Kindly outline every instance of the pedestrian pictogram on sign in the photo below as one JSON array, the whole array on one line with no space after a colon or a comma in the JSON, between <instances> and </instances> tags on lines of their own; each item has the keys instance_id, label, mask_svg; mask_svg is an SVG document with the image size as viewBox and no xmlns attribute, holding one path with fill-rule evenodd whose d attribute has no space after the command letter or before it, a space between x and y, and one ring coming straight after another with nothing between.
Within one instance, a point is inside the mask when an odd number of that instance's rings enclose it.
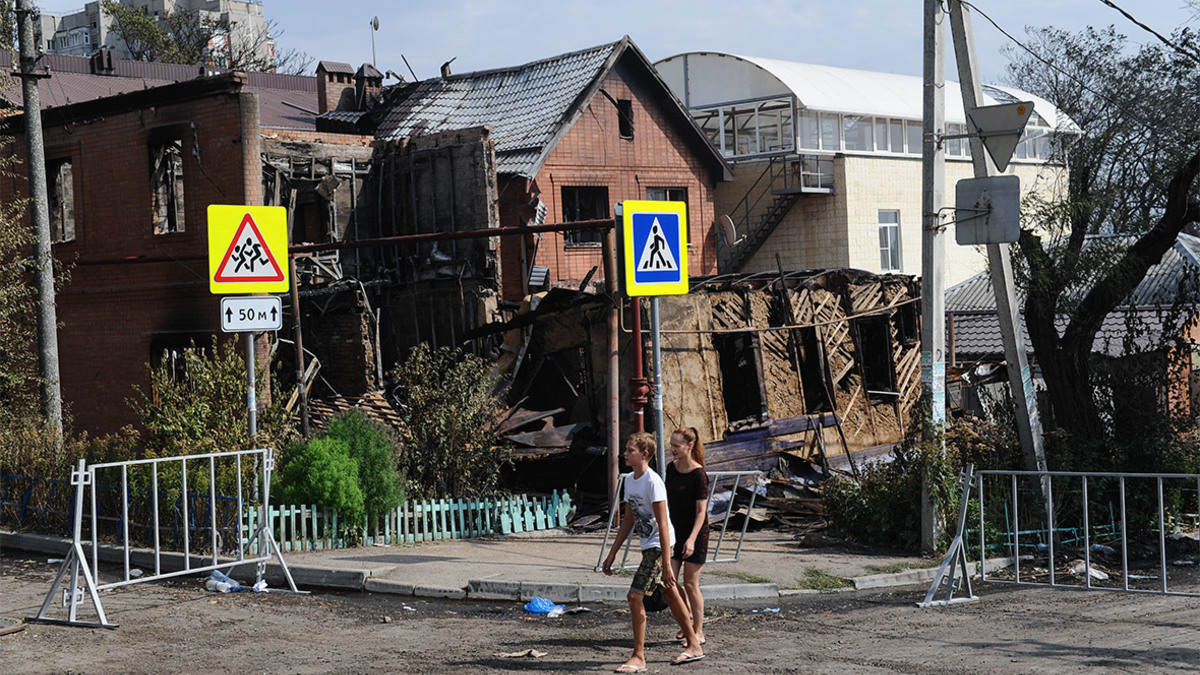
<instances>
[{"instance_id":1,"label":"pedestrian pictogram on sign","mask_svg":"<svg viewBox=\"0 0 1200 675\"><path fill-rule=\"evenodd\" d=\"M263 293L286 292L289 288L286 260L287 250L287 216L284 207L260 207L212 205L208 207L210 290L215 294Z\"/></svg>"},{"instance_id":2,"label":"pedestrian pictogram on sign","mask_svg":"<svg viewBox=\"0 0 1200 675\"><path fill-rule=\"evenodd\" d=\"M620 230L622 242L621 261L625 272L621 275L625 293L630 296L650 296L684 294L688 293L686 204L682 202L652 201L624 201L621 207L622 226Z\"/></svg>"},{"instance_id":3,"label":"pedestrian pictogram on sign","mask_svg":"<svg viewBox=\"0 0 1200 675\"><path fill-rule=\"evenodd\" d=\"M657 216L654 216L649 234L642 251L637 268L639 272L658 271L678 272L679 266L662 232L662 227Z\"/></svg>"}]
</instances>

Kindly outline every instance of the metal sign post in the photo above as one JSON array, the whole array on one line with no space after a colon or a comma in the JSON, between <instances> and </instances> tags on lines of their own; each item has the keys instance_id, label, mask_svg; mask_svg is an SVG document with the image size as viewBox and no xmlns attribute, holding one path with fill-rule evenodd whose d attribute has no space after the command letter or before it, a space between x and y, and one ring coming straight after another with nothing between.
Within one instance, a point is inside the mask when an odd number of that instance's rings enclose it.
<instances>
[{"instance_id":1,"label":"metal sign post","mask_svg":"<svg viewBox=\"0 0 1200 675\"><path fill-rule=\"evenodd\" d=\"M649 296L651 305L651 328L654 380L654 402L658 471L665 477L666 465L660 323L658 296L688 294L686 202L628 200L618 205L616 211L623 222L618 231L621 237L620 273L618 277L623 292L630 297ZM634 347L639 350L643 347L639 344Z\"/></svg>"},{"instance_id":2,"label":"metal sign post","mask_svg":"<svg viewBox=\"0 0 1200 675\"><path fill-rule=\"evenodd\" d=\"M278 293L287 292L290 286L289 267L286 263L287 245L287 215L285 207L257 207L234 205L209 205L208 210L209 283L212 294ZM277 297L223 298L221 305L222 330L226 332L245 332L246 349L248 429L251 444L257 433L257 401L255 383L255 338L257 332L280 329L282 323L281 300Z\"/></svg>"},{"instance_id":3,"label":"metal sign post","mask_svg":"<svg viewBox=\"0 0 1200 675\"><path fill-rule=\"evenodd\" d=\"M1036 404L1036 397L1019 322L1018 310L1014 290L1010 252L1007 244L989 243L987 249L990 271L997 304L997 315L1003 339L1008 369L1010 389L1016 404L1018 433L1028 468L1044 471L1046 467L1041 425ZM960 0L950 0L949 5L951 22L964 108L969 111L978 109L977 103L982 99L969 12ZM979 132L986 133L990 130L975 128L970 141L976 179L992 176ZM999 117L1020 116L1027 120L1032 111L1016 106ZM994 143L988 152L999 149ZM972 118L972 126L980 121Z\"/></svg>"}]
</instances>

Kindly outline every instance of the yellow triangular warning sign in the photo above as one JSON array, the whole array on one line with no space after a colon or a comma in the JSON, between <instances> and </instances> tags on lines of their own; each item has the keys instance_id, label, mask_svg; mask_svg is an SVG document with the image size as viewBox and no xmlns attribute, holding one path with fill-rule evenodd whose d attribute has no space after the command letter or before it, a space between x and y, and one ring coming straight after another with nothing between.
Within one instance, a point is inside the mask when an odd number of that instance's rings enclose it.
<instances>
[{"instance_id":1,"label":"yellow triangular warning sign","mask_svg":"<svg viewBox=\"0 0 1200 675\"><path fill-rule=\"evenodd\" d=\"M662 228L657 217L655 217L639 258L637 266L637 271L677 271L679 266L663 233Z\"/></svg>"},{"instance_id":2,"label":"yellow triangular warning sign","mask_svg":"<svg viewBox=\"0 0 1200 675\"><path fill-rule=\"evenodd\" d=\"M250 213L246 213L219 264L214 277L216 282L277 282L285 279L284 273Z\"/></svg>"}]
</instances>

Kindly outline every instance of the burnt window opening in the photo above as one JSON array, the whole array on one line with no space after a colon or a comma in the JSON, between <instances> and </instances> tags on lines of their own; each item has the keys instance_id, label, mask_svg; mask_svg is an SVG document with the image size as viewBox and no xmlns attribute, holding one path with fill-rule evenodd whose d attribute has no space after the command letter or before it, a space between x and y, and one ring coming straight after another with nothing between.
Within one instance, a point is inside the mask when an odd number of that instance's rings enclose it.
<instances>
[{"instance_id":1,"label":"burnt window opening","mask_svg":"<svg viewBox=\"0 0 1200 675\"><path fill-rule=\"evenodd\" d=\"M809 413L833 411L829 396L829 390L826 384L826 367L816 327L808 326L791 331L797 353L800 380L805 403L805 411Z\"/></svg>"},{"instance_id":2,"label":"burnt window opening","mask_svg":"<svg viewBox=\"0 0 1200 675\"><path fill-rule=\"evenodd\" d=\"M892 354L892 342L890 320L882 315L854 320L854 324L857 335L856 351L868 400L875 402L892 402L896 399L894 369Z\"/></svg>"},{"instance_id":3,"label":"burnt window opening","mask_svg":"<svg viewBox=\"0 0 1200 675\"><path fill-rule=\"evenodd\" d=\"M898 341L906 346L911 346L918 343L920 339L920 332L917 303L909 302L898 307L892 319L895 327Z\"/></svg>"},{"instance_id":4,"label":"burnt window opening","mask_svg":"<svg viewBox=\"0 0 1200 675\"><path fill-rule=\"evenodd\" d=\"M628 99L618 99L616 103L618 117L619 135L621 139L632 140L634 137L634 131L633 108L632 101Z\"/></svg>"},{"instance_id":5,"label":"burnt window opening","mask_svg":"<svg viewBox=\"0 0 1200 675\"><path fill-rule=\"evenodd\" d=\"M609 218L608 187L584 186L564 186L562 190L562 204L563 222L572 222L603 219ZM569 230L564 232L564 238L567 246L596 246L602 243L604 234L603 230Z\"/></svg>"},{"instance_id":6,"label":"burnt window opening","mask_svg":"<svg viewBox=\"0 0 1200 675\"><path fill-rule=\"evenodd\" d=\"M197 350L206 358L212 358L213 332L180 332L178 333L160 333L152 336L150 346L150 364L152 369L165 369L168 380L173 383L184 383L188 381L187 360L185 352L189 350Z\"/></svg>"},{"instance_id":7,"label":"burnt window opening","mask_svg":"<svg viewBox=\"0 0 1200 675\"><path fill-rule=\"evenodd\" d=\"M177 137L150 145L152 200L152 210L155 234L185 232L183 146L182 138Z\"/></svg>"},{"instance_id":8,"label":"burnt window opening","mask_svg":"<svg viewBox=\"0 0 1200 675\"><path fill-rule=\"evenodd\" d=\"M68 159L47 160L48 198L48 205L52 242L56 243L73 241L75 237L74 193L72 160Z\"/></svg>"},{"instance_id":9,"label":"burnt window opening","mask_svg":"<svg viewBox=\"0 0 1200 675\"><path fill-rule=\"evenodd\" d=\"M754 333L740 333L716 334L712 336L714 348L717 352L721 376L724 405L730 429L760 422L768 417L764 407L760 382L758 359L758 340Z\"/></svg>"}]
</instances>

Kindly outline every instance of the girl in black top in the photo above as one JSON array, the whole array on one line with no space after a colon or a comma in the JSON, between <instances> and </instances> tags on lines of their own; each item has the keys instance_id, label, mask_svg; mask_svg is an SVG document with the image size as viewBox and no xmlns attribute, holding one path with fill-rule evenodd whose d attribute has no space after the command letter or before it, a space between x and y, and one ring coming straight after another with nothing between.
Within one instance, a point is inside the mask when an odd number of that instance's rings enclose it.
<instances>
[{"instance_id":1,"label":"girl in black top","mask_svg":"<svg viewBox=\"0 0 1200 675\"><path fill-rule=\"evenodd\" d=\"M695 427L676 429L670 437L670 447L673 459L667 466L666 479L669 515L676 538L671 559L671 564L677 578L681 579L694 630L701 645L705 643L703 629L704 603L699 584L701 569L706 561L709 535L707 508L709 482L704 466L703 444ZM681 632L676 639L684 639ZM682 565L683 574L678 574Z\"/></svg>"}]
</instances>

